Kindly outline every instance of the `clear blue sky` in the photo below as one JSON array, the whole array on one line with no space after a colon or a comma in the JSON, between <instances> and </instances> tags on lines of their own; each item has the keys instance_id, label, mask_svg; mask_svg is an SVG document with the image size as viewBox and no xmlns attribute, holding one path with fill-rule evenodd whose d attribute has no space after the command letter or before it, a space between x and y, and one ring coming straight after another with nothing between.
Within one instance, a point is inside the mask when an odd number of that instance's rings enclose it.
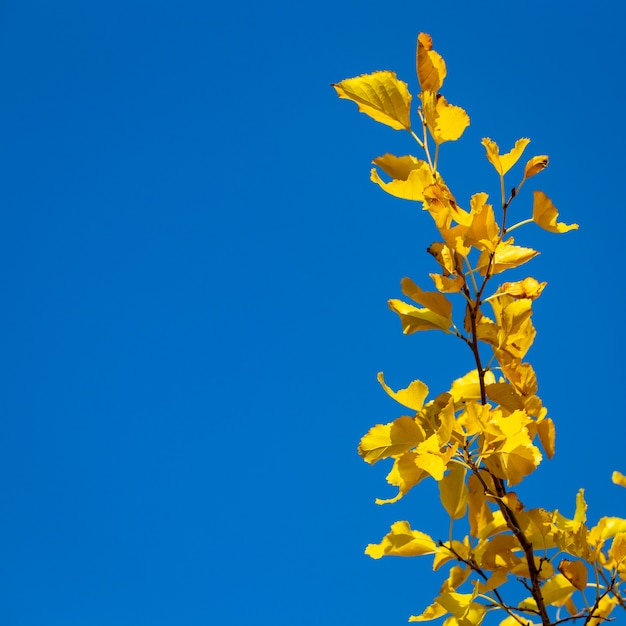
<instances>
[{"instance_id":1,"label":"clear blue sky","mask_svg":"<svg viewBox=\"0 0 626 626\"><path fill-rule=\"evenodd\" d=\"M437 393L471 368L471 358L450 338L431 333L405 337L385 301L400 295L399 280L407 274L423 285L433 265L424 251L435 235L419 206L389 197L368 181L370 160L388 151L401 155L416 149L409 136L377 124L334 95L330 83L376 69L393 69L417 92L413 56L418 31L429 32L449 65L444 94L471 114L471 125L461 141L443 147L440 164L461 205L476 191L497 192L497 179L479 142L486 135L508 149L519 136L533 139L526 154L550 154L550 167L519 200L516 210L529 209L531 188L541 188L553 199L564 221L580 223L580 231L559 237L524 228L517 241L543 251L526 272L550 283L535 308L538 337L529 357L539 375L540 393L557 424L557 453L519 493L526 504L572 512L576 490L585 486L592 520L603 514L626 515L626 493L610 483L612 469L625 469L623 401L624 349L623 276L624 79L623 8L619 2L399 2L386 8L381 2L239 3L4 0L0 7L0 182L3 208L0 232L0 477L0 623L10 626L401 625L435 596L442 575L430 575L430 559L370 559L362 554L367 542L378 542L394 520L404 519L435 536L446 528L433 489L425 484L396 506L376 507L374 497L389 497L385 467L369 468L356 454L357 441L370 426L403 414L375 382L379 370L396 389L419 377Z\"/></svg>"}]
</instances>

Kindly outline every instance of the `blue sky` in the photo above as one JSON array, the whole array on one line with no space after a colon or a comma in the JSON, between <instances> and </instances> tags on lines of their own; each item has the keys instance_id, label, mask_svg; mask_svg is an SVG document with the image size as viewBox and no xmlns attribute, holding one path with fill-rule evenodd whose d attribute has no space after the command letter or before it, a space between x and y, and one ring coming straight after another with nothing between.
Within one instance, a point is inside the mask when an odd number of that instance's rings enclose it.
<instances>
[{"instance_id":1,"label":"blue sky","mask_svg":"<svg viewBox=\"0 0 626 626\"><path fill-rule=\"evenodd\" d=\"M626 470L622 398L624 351L621 224L624 162L623 8L618 2L430 3L318 2L314 3L102 2L7 0L0 5L1 239L0 449L2 558L0 564L0 622L12 626L302 625L401 624L431 601L441 581L426 559L369 559L362 552L400 518L433 535L446 527L433 487L422 485L396 506L376 507L374 497L389 497L385 467L368 467L356 454L357 442L370 426L403 413L375 382L380 370L394 389L420 377L436 394L471 368L470 354L441 334L404 335L385 301L400 295L399 282L407 274L425 286L433 228L418 206L386 195L368 180L372 157L417 151L409 136L377 124L337 97L329 84L366 72L392 68L417 93L414 60L416 33L429 32L448 65L445 95L468 111L472 124L460 141L443 147L440 165L461 206L478 190L497 194L497 180L479 140L488 135L507 150L519 136L533 139L526 154L550 154L550 168L524 190L515 210L528 210L533 187L550 195L566 222L578 222L581 230L557 238L528 227L517 240L543 252L526 271L550 284L534 308L538 336L529 358L539 375L540 393L557 425L557 455L519 490L525 504L572 512L577 488L585 487L591 521L604 514L626 515L624 492L609 482L613 469Z\"/></svg>"}]
</instances>

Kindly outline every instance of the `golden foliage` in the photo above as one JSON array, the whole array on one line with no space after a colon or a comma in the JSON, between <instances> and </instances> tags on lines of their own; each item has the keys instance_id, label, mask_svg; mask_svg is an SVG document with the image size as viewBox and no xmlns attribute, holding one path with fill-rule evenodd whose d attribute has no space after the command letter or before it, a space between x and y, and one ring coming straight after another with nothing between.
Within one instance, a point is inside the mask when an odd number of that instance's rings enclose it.
<instances>
[{"instance_id":1,"label":"golden foliage","mask_svg":"<svg viewBox=\"0 0 626 626\"><path fill-rule=\"evenodd\" d=\"M555 454L556 428L539 396L536 372L525 359L537 335L532 320L533 306L547 285L530 276L493 285L493 277L526 264L540 253L532 248L516 244L509 232L531 223L555 234L579 228L558 221L558 211L546 194L535 189L526 218L511 226L506 223L512 201L518 202L523 184L548 167L547 155L534 156L527 161L520 181L507 198L504 179L519 161L530 140L523 137L505 154L491 138L482 139L487 159L497 172L500 200L490 204L487 192L479 191L469 198L469 210L462 208L441 175L438 160L440 144L459 139L470 122L464 109L450 104L440 92L447 72L443 57L433 49L432 37L420 32L416 51L419 133L411 125L411 93L393 72L378 72L345 80L333 86L340 97L354 101L362 112L395 129L408 131L424 153L421 157L385 155L374 159L371 180L392 196L419 202L432 219L440 236L426 249L438 266L430 276L437 291L426 291L409 278L402 279L401 291L412 303L394 298L387 304L399 316L404 334L436 329L459 339L471 350L473 369L459 377L457 370L448 389L429 401L427 385L415 379L405 388L394 392L379 372L378 379L385 392L411 413L372 427L362 438L357 451L369 465L388 458L393 462L386 481L398 491L393 498L375 500L379 504L395 503L425 479L433 478L438 484L440 502L450 519L449 539L434 541L429 535L412 529L407 521L396 522L380 543L366 546L370 557L432 555L434 571L449 565L449 573L433 603L408 621L421 622L445 617L444 626L478 626L494 609L504 612L501 626L540 624L544 626L580 619L591 626L605 622L617 605L626 607L622 586L626 581L626 519L607 516L590 529L583 489L577 494L574 516L570 519L557 510L524 507L516 487L537 469L544 455L550 460ZM525 600L506 602L503 593L517 580L530 595ZM460 539L453 538L453 522L465 519L469 534ZM612 481L626 488L626 476L616 471ZM485 303L490 305L494 319L487 317ZM570 617L558 617L563 609Z\"/></svg>"}]
</instances>

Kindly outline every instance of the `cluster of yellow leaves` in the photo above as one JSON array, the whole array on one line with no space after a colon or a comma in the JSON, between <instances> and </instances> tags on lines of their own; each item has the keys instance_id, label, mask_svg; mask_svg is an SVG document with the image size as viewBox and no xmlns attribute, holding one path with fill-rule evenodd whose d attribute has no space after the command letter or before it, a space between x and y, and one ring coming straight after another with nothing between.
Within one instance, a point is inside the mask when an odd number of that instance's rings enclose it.
<instances>
[{"instance_id":1,"label":"cluster of yellow leaves","mask_svg":"<svg viewBox=\"0 0 626 626\"><path fill-rule=\"evenodd\" d=\"M420 202L433 220L441 238L427 249L440 268L430 275L436 291L426 291L407 277L400 284L405 299L389 299L389 308L398 315L405 334L434 329L462 339L472 351L477 367L453 382L448 390L428 401L428 386L417 379L398 392L388 387L381 372L377 377L384 390L407 410L392 422L374 425L360 441L358 452L369 465L388 458L393 464L386 481L398 491L392 498L375 500L379 504L395 503L423 480L431 478L438 482L441 503L451 520L449 541L443 542L411 528L407 521L397 521L379 544L370 544L365 552L372 557L433 555L433 570L451 563L450 573L434 603L409 621L427 621L448 615L444 626L477 626L492 609L505 610L502 626L533 623L533 618L549 625L547 607L565 608L572 619L583 616L588 624L600 624L619 603L626 608L619 586L626 578L626 519L606 517L591 529L586 526L586 504L580 491L573 520L541 508L526 510L513 488L538 468L544 454L551 459L555 451L555 426L537 394L537 378L531 365L524 360L536 336L531 310L547 284L532 277L504 282L487 296L492 277L521 266L537 256L537 250L516 244L510 232L530 222L552 233L564 233L579 227L558 222L558 211L546 193L534 190L531 217L507 226L507 211L526 181L547 168L548 157L540 154L527 160L520 183L505 197L505 178L521 158L531 140L522 138L505 154L491 138L482 139L487 158L499 177L501 200L496 211L486 192L475 193L464 210L458 203L437 167L440 145L460 138L470 122L467 113L440 94L448 70L442 57L433 48L432 37L421 32L417 41L416 68L420 91L417 97L418 133L411 123L413 98L407 85L392 72L381 71L345 80L333 85L339 97L355 102L361 112L396 130L407 130L424 151L424 157L384 155L374 159L370 179L386 192L399 198ZM505 604L498 590L511 579L524 580L531 596L513 605ZM452 539L452 521L467 517L469 534L461 540ZM626 477L615 471L612 481L626 487ZM484 367L480 348L489 352L489 367ZM590 589L596 596L590 602L585 594ZM482 308L489 303L493 319ZM576 605L576 592L583 604Z\"/></svg>"},{"instance_id":2,"label":"cluster of yellow leaves","mask_svg":"<svg viewBox=\"0 0 626 626\"><path fill-rule=\"evenodd\" d=\"M415 622L429 621L448 614L453 621L445 623L471 626L480 624L488 611L502 607L495 592L513 578L530 577L529 567L519 543L508 527L502 512L493 505L496 496L485 494L485 486L476 475L471 475L467 487L458 492L464 481L458 479L463 470L452 471L451 486L442 489L442 498L454 496L449 502L463 503L455 508L449 504L446 508L451 516L458 515L460 508L468 507L471 533L460 541L436 541L425 533L412 529L407 521L395 522L380 544L369 544L365 553L376 559L386 555L401 556L433 555L433 570L455 561L437 599L419 615L412 616L408 621ZM592 589L596 597L596 608L589 623L601 623L624 598L617 592L617 582L626 581L626 519L604 517L591 529L586 524L586 505L582 489L577 496L576 510L573 519L566 518L557 510L533 509L526 511L514 492L506 494L507 507L514 512L526 537L544 556L534 558L545 605L565 609L570 616L581 615L580 599L585 604L585 590ZM529 616L537 616L537 603L530 595L508 610L509 615L500 624L529 623ZM463 585L471 587L471 592L459 592ZM596 574L592 582L589 578L589 568ZM611 584L616 593L606 593Z\"/></svg>"}]
</instances>

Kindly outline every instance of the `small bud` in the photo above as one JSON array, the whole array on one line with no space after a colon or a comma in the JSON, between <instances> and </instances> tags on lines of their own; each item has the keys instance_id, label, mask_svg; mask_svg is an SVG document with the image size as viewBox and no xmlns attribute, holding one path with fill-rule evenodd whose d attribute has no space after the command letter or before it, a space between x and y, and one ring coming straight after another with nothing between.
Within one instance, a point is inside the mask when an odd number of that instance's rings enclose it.
<instances>
[{"instance_id":1,"label":"small bud","mask_svg":"<svg viewBox=\"0 0 626 626\"><path fill-rule=\"evenodd\" d=\"M527 163L525 167L524 175L524 179L529 178L537 174L541 171L547 167L549 161L548 156L544 155L536 156L530 159Z\"/></svg>"}]
</instances>

